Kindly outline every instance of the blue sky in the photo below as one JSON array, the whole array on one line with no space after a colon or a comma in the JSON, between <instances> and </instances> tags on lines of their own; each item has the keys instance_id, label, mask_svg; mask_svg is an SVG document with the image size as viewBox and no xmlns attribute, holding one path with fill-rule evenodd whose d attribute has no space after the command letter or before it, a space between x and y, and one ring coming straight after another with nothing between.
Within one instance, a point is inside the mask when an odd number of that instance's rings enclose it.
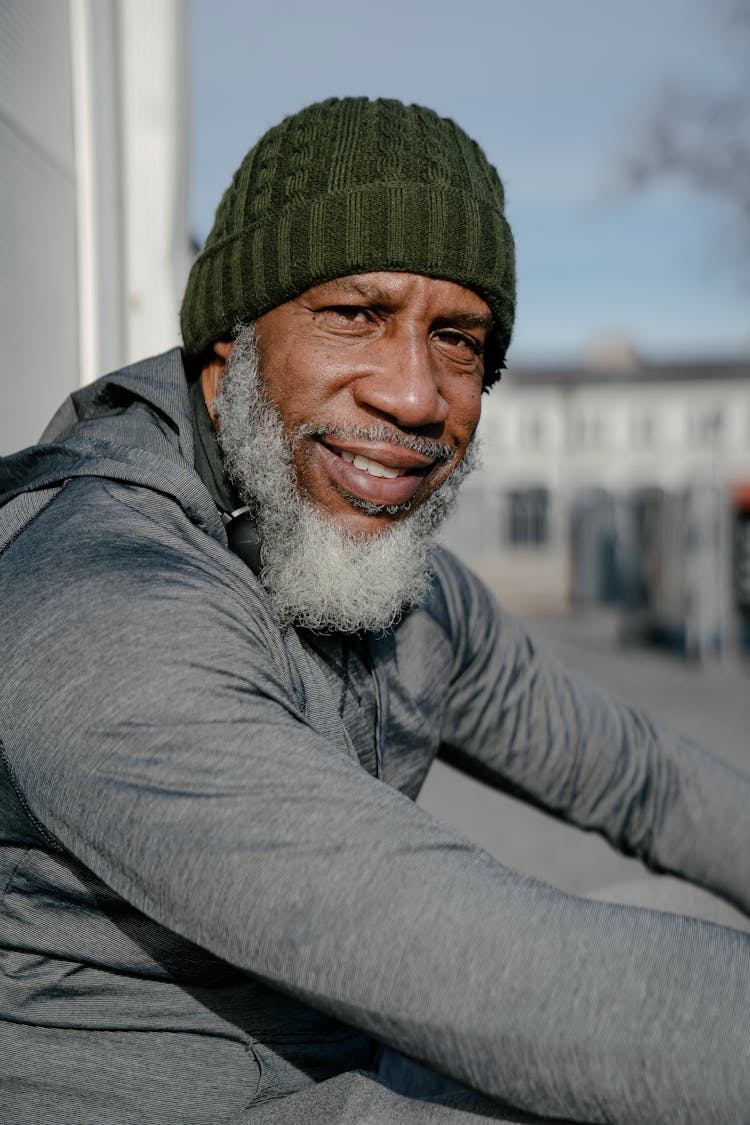
<instances>
[{"instance_id":1,"label":"blue sky","mask_svg":"<svg viewBox=\"0 0 750 1125\"><path fill-rule=\"evenodd\" d=\"M636 146L658 91L669 82L720 86L738 65L722 18L723 0L456 0L378 0L377 5L344 0L253 2L238 0L191 0L191 230L199 242L208 234L218 200L247 149L267 127L305 104L332 95L392 96L425 104L458 121L482 145L506 183L509 217L517 239L519 283L517 328L511 357L517 362L577 360L593 340L610 335L626 336L642 354L654 357L750 353L750 293L727 259L728 215L720 203L702 198L678 183L666 182L635 196L620 190L619 169Z\"/></svg>"}]
</instances>

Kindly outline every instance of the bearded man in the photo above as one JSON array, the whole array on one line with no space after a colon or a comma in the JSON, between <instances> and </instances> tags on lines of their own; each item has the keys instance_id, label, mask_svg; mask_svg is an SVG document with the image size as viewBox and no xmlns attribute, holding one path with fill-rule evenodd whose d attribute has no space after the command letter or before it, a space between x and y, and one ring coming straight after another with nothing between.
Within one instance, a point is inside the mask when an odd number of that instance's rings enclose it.
<instances>
[{"instance_id":1,"label":"bearded man","mask_svg":"<svg viewBox=\"0 0 750 1125\"><path fill-rule=\"evenodd\" d=\"M184 348L134 365L72 395L36 447L5 460L0 480L4 667L1 690L0 1118L7 1121L201 1123L567 1121L640 1123L747 1122L750 1103L750 937L737 929L678 915L584 900L507 869L413 803L439 749L472 772L606 838L656 869L680 874L750 912L749 780L573 676L542 653L459 562L431 541L470 464L482 392L498 379L510 337L514 304L513 250L499 178L481 151L452 121L399 102L344 98L309 107L268 132L242 162L188 282L182 313Z\"/></svg>"}]
</instances>

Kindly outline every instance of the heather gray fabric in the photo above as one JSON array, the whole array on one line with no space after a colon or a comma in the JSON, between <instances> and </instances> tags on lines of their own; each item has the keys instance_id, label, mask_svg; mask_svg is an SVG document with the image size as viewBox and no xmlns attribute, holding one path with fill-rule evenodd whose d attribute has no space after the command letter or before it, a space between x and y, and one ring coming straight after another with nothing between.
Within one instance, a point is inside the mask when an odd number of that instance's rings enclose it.
<instances>
[{"instance_id":1,"label":"heather gray fabric","mask_svg":"<svg viewBox=\"0 0 750 1125\"><path fill-rule=\"evenodd\" d=\"M696 886L668 876L661 876L645 879L634 879L604 887L591 894L591 898L609 902L632 905L674 913L683 914L733 928L750 931L750 917L734 908L724 901Z\"/></svg>"},{"instance_id":2,"label":"heather gray fabric","mask_svg":"<svg viewBox=\"0 0 750 1125\"><path fill-rule=\"evenodd\" d=\"M385 1088L366 1073L352 1073L306 1088L299 1093L251 1111L240 1120L252 1125L328 1125L334 1122L349 1125L480 1125L488 1120L506 1125L555 1125L551 1118L543 1119L494 1104L487 1098L471 1093L450 1095L428 1102L405 1098Z\"/></svg>"},{"instance_id":3,"label":"heather gray fabric","mask_svg":"<svg viewBox=\"0 0 750 1125\"><path fill-rule=\"evenodd\" d=\"M588 1122L725 1124L750 1120L750 937L731 928L664 913L579 899L507 869L413 804L431 760L441 747L455 762L605 837L653 866L695 880L750 913L750 784L746 778L576 677L536 649L524 631L449 554L435 552L433 594L389 635L365 640L377 700L377 778L363 769L321 665L293 630L279 630L254 575L227 549L217 508L194 469L187 390L177 351L102 380L60 409L45 445L4 460L0 469L3 672L0 688L0 950L0 1121L182 1123L308 1119L303 1105L318 1098L331 1125L376 1120L380 1087L368 1076L378 1040L489 1096L541 1116ZM281 1115L290 1096L300 1099L300 1118Z\"/></svg>"}]
</instances>

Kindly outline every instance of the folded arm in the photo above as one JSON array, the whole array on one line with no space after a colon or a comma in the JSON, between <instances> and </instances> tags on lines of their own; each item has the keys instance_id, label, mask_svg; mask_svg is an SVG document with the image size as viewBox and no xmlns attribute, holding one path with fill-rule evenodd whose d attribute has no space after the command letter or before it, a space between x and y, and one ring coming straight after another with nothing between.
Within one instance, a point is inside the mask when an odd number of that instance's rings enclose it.
<instances>
[{"instance_id":1,"label":"folded arm","mask_svg":"<svg viewBox=\"0 0 750 1125\"><path fill-rule=\"evenodd\" d=\"M163 523L153 541L119 530L114 554L100 521L95 542L72 516L55 543L32 527L5 556L14 594L8 603L9 672L3 693L5 751L28 809L64 847L139 910L274 987L342 1019L466 1084L541 1114L595 1122L701 1122L741 1120L750 1101L750 938L732 930L657 913L584 901L508 870L363 770L308 723L292 692L279 637L230 567L214 569ZM39 691L39 656L43 657L45 690ZM25 537L32 553L13 557ZM50 582L39 588L40 567Z\"/></svg>"},{"instance_id":2,"label":"folded arm","mask_svg":"<svg viewBox=\"0 0 750 1125\"><path fill-rule=\"evenodd\" d=\"M637 856L651 868L687 878L726 898L750 915L750 778L563 665L559 660L537 647L520 622L501 608L478 580L446 559L439 571L445 621L457 640L457 657L444 730L445 758L488 783L516 794L577 826L599 832L617 849Z\"/></svg>"}]
</instances>

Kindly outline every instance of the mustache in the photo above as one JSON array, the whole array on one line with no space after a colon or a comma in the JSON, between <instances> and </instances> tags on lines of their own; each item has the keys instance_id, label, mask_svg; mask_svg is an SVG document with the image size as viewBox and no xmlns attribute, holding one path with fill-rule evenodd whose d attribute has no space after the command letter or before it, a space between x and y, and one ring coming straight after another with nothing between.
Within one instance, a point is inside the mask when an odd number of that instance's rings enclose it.
<instances>
[{"instance_id":1,"label":"mustache","mask_svg":"<svg viewBox=\"0 0 750 1125\"><path fill-rule=\"evenodd\" d=\"M407 449L436 461L449 462L455 457L454 446L428 438L402 432L383 425L359 426L330 424L326 425L312 423L300 426L295 431L295 437L301 438L305 437L317 439L329 438L342 441L350 440L388 443L398 447Z\"/></svg>"}]
</instances>

